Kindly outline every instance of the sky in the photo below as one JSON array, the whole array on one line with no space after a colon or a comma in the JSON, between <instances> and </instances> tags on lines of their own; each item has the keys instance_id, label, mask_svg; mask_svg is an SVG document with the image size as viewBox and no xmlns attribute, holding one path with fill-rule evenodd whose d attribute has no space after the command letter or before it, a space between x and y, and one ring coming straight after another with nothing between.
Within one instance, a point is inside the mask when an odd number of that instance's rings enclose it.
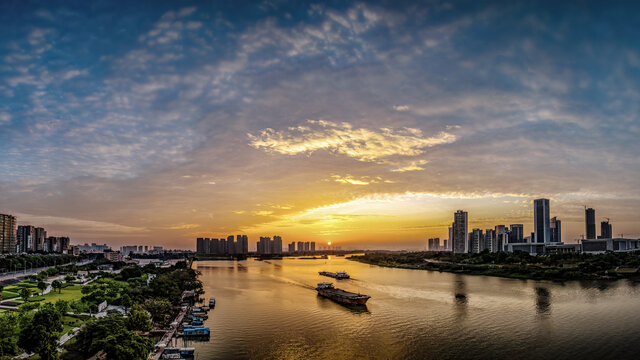
<instances>
[{"instance_id":1,"label":"sky","mask_svg":"<svg viewBox=\"0 0 640 360\"><path fill-rule=\"evenodd\" d=\"M284 241L313 241L351 248L422 249L429 237L447 238L455 210L469 211L469 229L523 222L526 234L533 231L533 199L550 198L551 215L562 219L564 242L576 242L584 232L584 205L595 208L597 222L610 217L614 233L640 238L640 41L640 8L631 2L483 1L365 2L249 1L6 1L0 2L0 211L15 215L19 224L43 225L51 236L70 235L72 243L143 244L195 249L195 238L248 234L252 249L259 236L281 235Z\"/></svg>"}]
</instances>

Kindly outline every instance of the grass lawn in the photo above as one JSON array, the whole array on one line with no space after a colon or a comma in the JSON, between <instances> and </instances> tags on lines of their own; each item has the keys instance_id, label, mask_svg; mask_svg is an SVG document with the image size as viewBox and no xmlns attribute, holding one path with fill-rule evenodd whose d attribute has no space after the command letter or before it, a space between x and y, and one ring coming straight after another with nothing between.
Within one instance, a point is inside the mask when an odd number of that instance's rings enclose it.
<instances>
[{"instance_id":1,"label":"grass lawn","mask_svg":"<svg viewBox=\"0 0 640 360\"><path fill-rule=\"evenodd\" d=\"M80 326L87 321L80 319L76 317L68 316L64 316L63 319L64 327L62 333L62 334L66 334L67 333L72 329Z\"/></svg>"},{"instance_id":2,"label":"grass lawn","mask_svg":"<svg viewBox=\"0 0 640 360\"><path fill-rule=\"evenodd\" d=\"M59 300L64 300L69 301L78 300L84 295L80 292L83 286L79 285L71 285L61 290L61 293L58 293L58 290L53 290L49 293L44 295L42 298L45 303L54 303Z\"/></svg>"},{"instance_id":3,"label":"grass lawn","mask_svg":"<svg viewBox=\"0 0 640 360\"><path fill-rule=\"evenodd\" d=\"M19 294L10 290L3 290L2 293L2 299L4 300L14 298L19 296Z\"/></svg>"}]
</instances>

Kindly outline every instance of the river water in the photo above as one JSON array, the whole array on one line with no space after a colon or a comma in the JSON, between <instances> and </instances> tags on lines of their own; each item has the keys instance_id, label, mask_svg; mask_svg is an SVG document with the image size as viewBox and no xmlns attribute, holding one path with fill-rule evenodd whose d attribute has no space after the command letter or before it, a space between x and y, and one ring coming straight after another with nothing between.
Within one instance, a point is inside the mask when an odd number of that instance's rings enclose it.
<instances>
[{"instance_id":1,"label":"river water","mask_svg":"<svg viewBox=\"0 0 640 360\"><path fill-rule=\"evenodd\" d=\"M195 346L197 359L456 359L462 358L499 359L533 358L538 359L637 359L640 355L640 284L628 281L608 282L568 282L562 283L452 274L427 271L386 268L358 263L341 257L332 257L325 260L292 259L261 261L200 261L193 264L200 271L206 297L215 296L216 304L205 323L213 333L209 342L179 341L179 345ZM365 309L350 308L318 296L314 288L317 282L332 281L340 288L371 295ZM349 272L353 279L339 281L317 275L321 270Z\"/></svg>"}]
</instances>

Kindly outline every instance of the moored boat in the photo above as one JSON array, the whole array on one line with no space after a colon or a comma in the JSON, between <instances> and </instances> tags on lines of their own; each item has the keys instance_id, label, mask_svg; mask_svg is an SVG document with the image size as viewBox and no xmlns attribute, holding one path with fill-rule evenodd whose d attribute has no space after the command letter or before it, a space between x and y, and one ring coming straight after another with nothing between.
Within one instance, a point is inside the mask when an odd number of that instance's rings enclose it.
<instances>
[{"instance_id":1,"label":"moored boat","mask_svg":"<svg viewBox=\"0 0 640 360\"><path fill-rule=\"evenodd\" d=\"M215 298L213 297L211 297L209 301L209 308L213 309L215 306Z\"/></svg>"},{"instance_id":2,"label":"moored boat","mask_svg":"<svg viewBox=\"0 0 640 360\"><path fill-rule=\"evenodd\" d=\"M359 305L363 305L369 300L370 296L362 294L349 292L341 289L334 288L333 283L319 283L316 289L319 295L333 300L342 303L346 304Z\"/></svg>"}]
</instances>

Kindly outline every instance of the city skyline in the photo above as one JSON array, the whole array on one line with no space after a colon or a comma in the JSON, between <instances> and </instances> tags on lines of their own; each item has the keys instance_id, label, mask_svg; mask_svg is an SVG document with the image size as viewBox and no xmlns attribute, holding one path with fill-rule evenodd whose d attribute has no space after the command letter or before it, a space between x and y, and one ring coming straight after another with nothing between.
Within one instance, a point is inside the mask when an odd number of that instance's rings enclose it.
<instances>
[{"instance_id":1,"label":"city skyline","mask_svg":"<svg viewBox=\"0 0 640 360\"><path fill-rule=\"evenodd\" d=\"M489 229L498 224L524 224L522 238L534 232L533 199L546 198L552 202L551 215L561 220L562 241L572 243L612 225L612 236L640 237L640 178L637 107L640 96L640 50L633 27L638 14L622 4L578 3L435 2L427 4L384 2L346 3L296 3L206 4L199 2L117 2L70 3L9 1L0 3L0 59L0 152L0 213L18 217L15 226L32 225L70 238L73 244L106 243L116 248L127 244L158 245L174 249L192 249L194 238L243 233L254 242L265 234L280 234L285 243L305 241L356 248L423 249L429 238L448 239L452 213L461 208L468 213L468 229ZM596 209L587 232L585 208ZM553 237L550 226L544 238Z\"/></svg>"}]
</instances>

